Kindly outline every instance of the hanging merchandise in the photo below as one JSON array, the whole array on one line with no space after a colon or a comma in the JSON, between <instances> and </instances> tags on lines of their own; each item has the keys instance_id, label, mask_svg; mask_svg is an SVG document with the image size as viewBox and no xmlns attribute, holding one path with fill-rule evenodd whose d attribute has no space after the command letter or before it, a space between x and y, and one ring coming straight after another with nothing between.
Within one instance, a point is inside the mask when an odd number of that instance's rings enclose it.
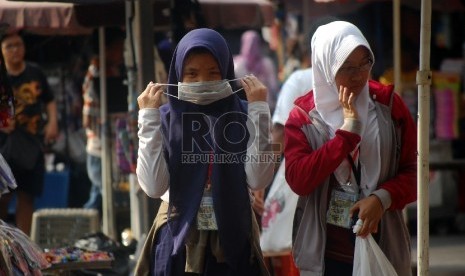
<instances>
[{"instance_id":1,"label":"hanging merchandise","mask_svg":"<svg viewBox=\"0 0 465 276\"><path fill-rule=\"evenodd\" d=\"M124 118L118 118L116 121L116 137L115 142L117 163L120 170L123 174L135 173L136 162L137 158L137 152L134 146L134 142L131 138L131 131L129 128L128 121Z\"/></svg>"},{"instance_id":2,"label":"hanging merchandise","mask_svg":"<svg viewBox=\"0 0 465 276\"><path fill-rule=\"evenodd\" d=\"M1 154L0 155L0 195L9 192L9 189L15 189L17 186L16 181L12 172L8 164Z\"/></svg>"},{"instance_id":3,"label":"hanging merchandise","mask_svg":"<svg viewBox=\"0 0 465 276\"><path fill-rule=\"evenodd\" d=\"M10 226L6 223L0 220L0 275L5 275L9 276L18 275L41 275L41 270L49 267L50 263L46 260L40 247L29 239L29 237L20 230L14 227Z\"/></svg>"},{"instance_id":4,"label":"hanging merchandise","mask_svg":"<svg viewBox=\"0 0 465 276\"><path fill-rule=\"evenodd\" d=\"M433 80L432 91L435 102L435 126L434 124L435 135L437 139L447 140L456 139L459 137L459 132L460 128L459 124L460 120L460 102L461 98L460 93L460 74L439 72L435 72Z\"/></svg>"}]
</instances>

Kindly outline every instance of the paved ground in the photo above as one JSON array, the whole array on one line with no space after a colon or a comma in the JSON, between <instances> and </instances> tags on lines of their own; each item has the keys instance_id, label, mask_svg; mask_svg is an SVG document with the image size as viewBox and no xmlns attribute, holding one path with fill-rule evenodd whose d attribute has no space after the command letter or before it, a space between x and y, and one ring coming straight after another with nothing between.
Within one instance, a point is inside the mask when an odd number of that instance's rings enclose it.
<instances>
[{"instance_id":1,"label":"paved ground","mask_svg":"<svg viewBox=\"0 0 465 276\"><path fill-rule=\"evenodd\" d=\"M465 276L465 233L460 234L440 235L431 235L429 242L429 276ZM417 236L412 236L412 263L415 268L417 261Z\"/></svg>"}]
</instances>

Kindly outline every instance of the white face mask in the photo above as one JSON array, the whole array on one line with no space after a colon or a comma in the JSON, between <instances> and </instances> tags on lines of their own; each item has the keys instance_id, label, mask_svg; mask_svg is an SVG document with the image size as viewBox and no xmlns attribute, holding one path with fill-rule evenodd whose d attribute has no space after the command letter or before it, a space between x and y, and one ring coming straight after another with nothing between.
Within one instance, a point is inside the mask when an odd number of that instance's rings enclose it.
<instances>
[{"instance_id":1,"label":"white face mask","mask_svg":"<svg viewBox=\"0 0 465 276\"><path fill-rule=\"evenodd\" d=\"M179 82L177 86L178 86L178 96L167 94L167 95L178 98L179 100L186 101L196 104L201 105L207 105L227 97L243 89L242 87L236 91L232 91L232 87L228 82L232 80L221 80L217 81L195 82L185 83L187 82Z\"/></svg>"}]
</instances>

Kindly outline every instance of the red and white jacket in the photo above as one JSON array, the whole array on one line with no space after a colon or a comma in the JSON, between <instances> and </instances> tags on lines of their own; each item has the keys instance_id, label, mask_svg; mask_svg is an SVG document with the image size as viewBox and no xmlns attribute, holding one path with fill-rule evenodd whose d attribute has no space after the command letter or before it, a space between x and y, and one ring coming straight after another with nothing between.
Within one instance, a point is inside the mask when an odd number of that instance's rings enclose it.
<instances>
[{"instance_id":1,"label":"red and white jacket","mask_svg":"<svg viewBox=\"0 0 465 276\"><path fill-rule=\"evenodd\" d=\"M315 108L313 92L309 93L297 99L285 126L285 144L284 151L286 170L286 179L292 190L301 196L296 211L293 235L293 255L302 275L320 275L324 270L324 248L326 240L326 210L330 177L339 164L352 152L360 141L360 135L339 129L331 139L322 138L315 130L325 125L316 126L319 116ZM380 135L381 172L377 187L372 193L379 197L386 211L381 221L379 245L398 272L411 271L410 266L409 235L402 217L401 211L407 204L416 200L417 192L417 137L415 122L399 95L395 94L392 86L386 86L374 81L369 81L370 98L375 102Z\"/></svg>"}]
</instances>

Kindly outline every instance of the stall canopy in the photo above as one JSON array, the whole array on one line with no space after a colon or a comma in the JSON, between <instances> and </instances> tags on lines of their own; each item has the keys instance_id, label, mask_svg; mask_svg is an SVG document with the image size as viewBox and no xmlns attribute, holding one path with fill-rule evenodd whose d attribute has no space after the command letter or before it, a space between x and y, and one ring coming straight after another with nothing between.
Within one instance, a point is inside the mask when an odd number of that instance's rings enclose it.
<instances>
[{"instance_id":1,"label":"stall canopy","mask_svg":"<svg viewBox=\"0 0 465 276\"><path fill-rule=\"evenodd\" d=\"M272 3L267 0L199 0L201 8L208 26L212 28L238 29L243 28L259 28L263 26L271 26L274 20L274 9Z\"/></svg>"},{"instance_id":2,"label":"stall canopy","mask_svg":"<svg viewBox=\"0 0 465 276\"><path fill-rule=\"evenodd\" d=\"M97 1L87 0L75 0L46 2L28 1L0 0L0 22L6 23L15 28L20 28L35 33L49 35L70 35L90 33L91 28L105 26L125 26L125 0L101 0ZM273 4L266 0L198 0L207 25L212 28L236 29L241 28L258 28L272 25L274 18L274 11ZM170 0L153 0L153 19L155 28L169 28L170 22Z\"/></svg>"},{"instance_id":3,"label":"stall canopy","mask_svg":"<svg viewBox=\"0 0 465 276\"><path fill-rule=\"evenodd\" d=\"M393 0L315 0L311 1L291 0L282 0L285 4L288 11L296 12L301 11L304 3L308 2L310 8L305 15L312 16L318 16L330 14L344 14L353 12L367 4L375 2L393 2ZM432 10L447 12L457 12L465 10L465 6L462 0L445 0L437 1L432 1ZM421 0L401 0L401 4L407 6L419 9L421 8Z\"/></svg>"},{"instance_id":4,"label":"stall canopy","mask_svg":"<svg viewBox=\"0 0 465 276\"><path fill-rule=\"evenodd\" d=\"M70 35L90 33L90 29L83 26L78 22L73 4L63 3L33 2L12 2L5 0L0 0L0 22L7 23L11 28L26 29L29 31L41 34L57 34Z\"/></svg>"}]
</instances>

